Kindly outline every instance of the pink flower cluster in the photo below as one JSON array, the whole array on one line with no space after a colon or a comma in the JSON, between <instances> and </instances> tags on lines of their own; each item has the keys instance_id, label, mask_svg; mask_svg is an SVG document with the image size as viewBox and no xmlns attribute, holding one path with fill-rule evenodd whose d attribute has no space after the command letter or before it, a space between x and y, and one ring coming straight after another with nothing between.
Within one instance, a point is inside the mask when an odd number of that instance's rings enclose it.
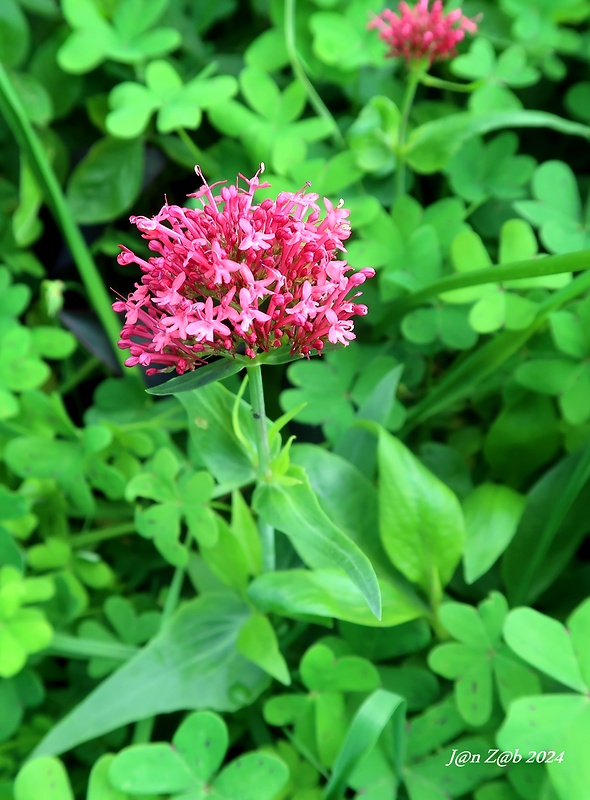
<instances>
[{"instance_id":1,"label":"pink flower cluster","mask_svg":"<svg viewBox=\"0 0 590 800\"><path fill-rule=\"evenodd\" d=\"M402 57L409 63L427 59L429 65L438 60L444 60L456 54L456 46L464 37L466 32L473 34L477 32L477 25L475 21L463 15L459 8L444 15L442 0L435 0L430 9L428 0L419 0L412 8L405 2L399 2L399 16L390 9L386 9L368 24L369 28L379 29L379 36L389 47L388 57Z\"/></svg>"},{"instance_id":2,"label":"pink flower cluster","mask_svg":"<svg viewBox=\"0 0 590 800\"><path fill-rule=\"evenodd\" d=\"M119 264L137 263L144 274L133 293L112 305L127 316L118 346L131 352L125 364L149 366L148 374L175 369L180 374L194 368L213 355L242 353L251 357L288 343L292 355L308 356L311 350L321 351L326 341L347 345L354 337L352 316L367 314L367 308L352 301L361 293L349 294L376 273L369 267L347 276L352 268L337 257L350 233L347 210L324 199L325 214L321 215L317 193L281 192L276 200L266 199L256 206L253 201L256 190L270 186L258 180L264 165L250 181L240 174L235 185L222 187L217 196L196 169L204 184L192 197L198 198L203 206L195 209L166 204L155 217L130 217L155 255L146 261L124 246L118 257ZM248 188L239 187L240 177Z\"/></svg>"}]
</instances>

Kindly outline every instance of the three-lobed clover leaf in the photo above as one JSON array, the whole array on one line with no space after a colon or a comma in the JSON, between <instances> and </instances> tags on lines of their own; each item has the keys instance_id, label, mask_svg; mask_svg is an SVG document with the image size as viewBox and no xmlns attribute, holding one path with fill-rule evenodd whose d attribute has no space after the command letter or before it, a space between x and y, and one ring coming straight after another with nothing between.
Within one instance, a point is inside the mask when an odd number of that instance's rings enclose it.
<instances>
[{"instance_id":1,"label":"three-lobed clover leaf","mask_svg":"<svg viewBox=\"0 0 590 800\"><path fill-rule=\"evenodd\" d=\"M566 310L555 312L550 319L552 338L562 355L533 357L518 366L515 373L515 378L518 383L526 388L538 393L556 397L564 419L572 425L581 425L590 419L590 364L588 360L590 353L590 340L588 334L590 322L590 303L587 298L577 306L576 313Z\"/></svg>"},{"instance_id":2,"label":"three-lobed clover leaf","mask_svg":"<svg viewBox=\"0 0 590 800\"><path fill-rule=\"evenodd\" d=\"M440 297L448 303L474 303L469 312L469 325L479 333L491 333L500 329L519 330L531 325L539 305L532 299L513 290L532 290L540 287L559 288L566 285L571 279L571 273L561 274L478 285L443 293ZM503 224L500 234L499 259L500 264L508 264L531 259L537 256L537 242L531 226L523 220L513 219ZM466 231L456 236L451 249L451 259L456 270L460 273L492 267L492 261L480 236L472 231Z\"/></svg>"},{"instance_id":3,"label":"three-lobed clover leaf","mask_svg":"<svg viewBox=\"0 0 590 800\"><path fill-rule=\"evenodd\" d=\"M481 137L474 137L467 141L449 163L445 170L454 192L470 203L480 203L487 199L512 200L525 196L525 186L532 176L536 163L532 157L525 155L516 155L519 142L518 137L512 132L504 132L485 143Z\"/></svg>"},{"instance_id":4,"label":"three-lobed clover leaf","mask_svg":"<svg viewBox=\"0 0 590 800\"><path fill-rule=\"evenodd\" d=\"M104 12L103 5L97 0L62 0L62 7L65 18L73 30L58 51L58 64L66 72L78 74L89 72L108 58L126 64L138 64L166 54L176 49L181 43L181 33L173 28L158 25L169 4L169 0L116 0L109 18Z\"/></svg>"},{"instance_id":5,"label":"three-lobed clover leaf","mask_svg":"<svg viewBox=\"0 0 590 800\"><path fill-rule=\"evenodd\" d=\"M532 185L533 200L519 200L514 206L518 213L539 229L541 241L550 253L566 253L584 249L590 247L590 196L583 208L576 178L571 168L566 163L556 160L550 160L537 167L533 176Z\"/></svg>"},{"instance_id":6,"label":"three-lobed clover leaf","mask_svg":"<svg viewBox=\"0 0 590 800\"><path fill-rule=\"evenodd\" d=\"M130 800L165 796L172 800L275 800L289 780L289 767L279 755L262 750L245 753L222 767L230 743L227 727L221 716L207 711L189 714L176 731L171 743L158 742L126 747L116 755L106 754L98 758L90 773L85 800ZM42 756L28 760L18 773L14 785L14 800L73 800L74 795L67 771L59 759L49 756Z\"/></svg>"},{"instance_id":7,"label":"three-lobed clover leaf","mask_svg":"<svg viewBox=\"0 0 590 800\"><path fill-rule=\"evenodd\" d=\"M510 88L519 88L534 85L540 78L539 70L527 64L527 53L524 47L518 44L511 45L498 56L490 40L478 36L471 44L468 53L457 56L450 62L450 69L457 76L468 79L481 81L483 85L472 93L469 99L469 107L474 111L484 111L522 108L522 103Z\"/></svg>"},{"instance_id":8,"label":"three-lobed clover leaf","mask_svg":"<svg viewBox=\"0 0 590 800\"><path fill-rule=\"evenodd\" d=\"M369 64L375 67L380 67L383 59L383 44L367 30L367 17L373 7L365 0L357 0L345 4L341 10L326 8L312 14L309 19L309 26L312 36L312 48L314 53L321 62L337 69L345 74L349 71Z\"/></svg>"},{"instance_id":9,"label":"three-lobed clover leaf","mask_svg":"<svg viewBox=\"0 0 590 800\"><path fill-rule=\"evenodd\" d=\"M270 75L259 67L249 66L242 70L239 76L240 90L249 107L235 100L230 100L212 107L207 114L214 126L226 136L239 138L255 162L268 162L273 170L282 175L287 174L293 166L305 160L308 143L321 141L333 133L333 126L330 120L319 117L300 118L307 104L307 97L304 85L298 79L289 84L282 92Z\"/></svg>"},{"instance_id":10,"label":"three-lobed clover leaf","mask_svg":"<svg viewBox=\"0 0 590 800\"><path fill-rule=\"evenodd\" d=\"M511 36L523 45L541 67L545 75L552 80L563 80L568 70L562 59L557 56L557 52L564 54L576 54L581 46L581 35L572 26L582 21L586 16L586 10L578 0L538 0L533 5L526 0L500 0L501 9L514 20L511 29Z\"/></svg>"},{"instance_id":11,"label":"three-lobed clover leaf","mask_svg":"<svg viewBox=\"0 0 590 800\"><path fill-rule=\"evenodd\" d=\"M508 611L507 601L499 592L494 592L476 608L466 604L453 602L445 603L439 608L439 620L445 628L458 642L438 644L430 653L428 660L430 667L437 673L455 682L454 693L458 710L465 721L471 726L482 726L489 720L492 713L495 684L502 708L507 709L516 698L540 692L540 683L536 675L516 658L502 641L502 627Z\"/></svg>"},{"instance_id":12,"label":"three-lobed clover leaf","mask_svg":"<svg viewBox=\"0 0 590 800\"><path fill-rule=\"evenodd\" d=\"M587 745L590 735L590 710L588 700L590 689L590 600L586 600L569 615L564 625L557 620L526 607L516 608L508 614L503 627L504 638L513 652L525 662L570 690L541 694L540 689L514 700L507 710L507 716L497 735L498 746L504 749L519 747L521 751L553 751L554 757L546 765L551 782L559 800L585 800L590 779L590 761L587 757Z\"/></svg>"},{"instance_id":13,"label":"three-lobed clover leaf","mask_svg":"<svg viewBox=\"0 0 590 800\"><path fill-rule=\"evenodd\" d=\"M344 436L355 418L356 411L370 398L385 374L397 364L393 356L365 351L357 345L326 354L323 358L309 363L296 362L289 366L287 374L292 387L283 391L280 396L281 407L287 412L301 405L306 404L297 414L297 421L311 425L321 425L326 439L337 442ZM384 423L389 430L397 430L403 423L405 412L401 403L394 398L391 411Z\"/></svg>"},{"instance_id":14,"label":"three-lobed clover leaf","mask_svg":"<svg viewBox=\"0 0 590 800\"><path fill-rule=\"evenodd\" d=\"M221 769L229 744L227 727L221 716L207 711L200 711L186 717L172 738L172 743L155 743L128 746L113 758L108 771L109 781L114 788L131 796L142 795L165 794L173 800L185 800L209 797L216 800L272 800L288 781L288 768L278 756L262 751L252 752L239 756Z\"/></svg>"},{"instance_id":15,"label":"three-lobed clover leaf","mask_svg":"<svg viewBox=\"0 0 590 800\"><path fill-rule=\"evenodd\" d=\"M210 474L204 471L182 470L177 458L169 448L160 448L146 464L145 469L130 480L125 491L125 497L130 503L140 497L155 501L153 505L145 507L137 506L135 516L137 531L146 538L153 540L156 547L163 557L174 566L182 566L187 563L188 549L180 542L181 522L185 522L191 535L204 547L215 545L218 539L218 525L216 516L208 504L213 491L214 481Z\"/></svg>"},{"instance_id":16,"label":"three-lobed clover leaf","mask_svg":"<svg viewBox=\"0 0 590 800\"><path fill-rule=\"evenodd\" d=\"M112 88L109 97L110 110L105 122L108 132L119 138L135 138L145 130L153 114L157 112L156 129L164 135L184 128L197 129L202 121L202 110L233 97L237 91L237 81L231 76L207 77L200 75L185 83L171 64L163 59L148 64L145 70L145 85L134 82L123 82Z\"/></svg>"},{"instance_id":17,"label":"three-lobed clover leaf","mask_svg":"<svg viewBox=\"0 0 590 800\"><path fill-rule=\"evenodd\" d=\"M309 691L275 696L265 703L263 713L267 722L274 726L293 726L294 740L299 742L325 766L329 767L333 765L346 734L348 720L345 695L349 693L370 692L377 688L381 681L378 671L371 662L361 657L351 654L350 648L341 640L332 637L324 643L317 643L307 650L300 663L300 680Z\"/></svg>"},{"instance_id":18,"label":"three-lobed clover leaf","mask_svg":"<svg viewBox=\"0 0 590 800\"><path fill-rule=\"evenodd\" d=\"M138 612L130 601L120 596L114 595L105 600L103 610L108 626L96 620L84 620L80 625L77 632L79 637L108 642L121 642L128 645L137 646L143 645L156 635L159 629L161 620L161 613L155 610ZM95 679L104 677L121 665L120 660L96 657L90 660L88 664L88 674Z\"/></svg>"}]
</instances>

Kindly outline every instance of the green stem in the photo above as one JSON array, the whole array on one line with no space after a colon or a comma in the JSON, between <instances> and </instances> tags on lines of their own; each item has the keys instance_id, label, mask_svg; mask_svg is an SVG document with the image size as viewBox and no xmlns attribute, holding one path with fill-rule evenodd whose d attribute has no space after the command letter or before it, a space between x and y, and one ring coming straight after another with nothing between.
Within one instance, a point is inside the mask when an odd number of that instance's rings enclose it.
<instances>
[{"instance_id":1,"label":"green stem","mask_svg":"<svg viewBox=\"0 0 590 800\"><path fill-rule=\"evenodd\" d=\"M342 147L345 143L337 122L323 101L308 77L303 67L296 47L295 18L296 0L285 0L285 38L287 51L293 73L305 88L310 103L319 117L326 119L332 127L333 131L332 138L336 146Z\"/></svg>"},{"instance_id":2,"label":"green stem","mask_svg":"<svg viewBox=\"0 0 590 800\"><path fill-rule=\"evenodd\" d=\"M186 573L186 566L178 566L175 571L167 593L162 615L161 628L168 622L176 610L179 604L182 587ZM190 545L190 541L187 537L186 545Z\"/></svg>"},{"instance_id":3,"label":"green stem","mask_svg":"<svg viewBox=\"0 0 590 800\"><path fill-rule=\"evenodd\" d=\"M137 647L119 642L110 642L84 638L80 638L63 633L55 632L48 649L50 654L81 659L103 658L123 661L127 661L139 651Z\"/></svg>"},{"instance_id":4,"label":"green stem","mask_svg":"<svg viewBox=\"0 0 590 800\"><path fill-rule=\"evenodd\" d=\"M453 366L422 400L409 410L404 428L398 435L403 439L418 425L467 399L477 386L491 374L498 371L505 362L522 348L531 337L545 325L551 313L590 289L590 270L574 278L570 284L555 292L539 306L535 320L526 329L514 331L505 331L490 340Z\"/></svg>"},{"instance_id":5,"label":"green stem","mask_svg":"<svg viewBox=\"0 0 590 800\"><path fill-rule=\"evenodd\" d=\"M258 482L265 479L270 467L271 456L268 435L261 368L259 364L247 368L249 383L252 411L255 422L255 428L258 457ZM262 549L263 563L263 571L268 572L274 571L276 562L275 555L275 533L273 527L269 525L259 518L258 526Z\"/></svg>"},{"instance_id":6,"label":"green stem","mask_svg":"<svg viewBox=\"0 0 590 800\"><path fill-rule=\"evenodd\" d=\"M136 528L134 523L129 522L118 525L95 530L80 534L72 538L71 544L76 549L80 549L90 547L105 541L135 532Z\"/></svg>"},{"instance_id":7,"label":"green stem","mask_svg":"<svg viewBox=\"0 0 590 800\"><path fill-rule=\"evenodd\" d=\"M150 743L152 736L155 724L156 718L152 716L136 722L134 728L132 739L132 745L145 744Z\"/></svg>"},{"instance_id":8,"label":"green stem","mask_svg":"<svg viewBox=\"0 0 590 800\"><path fill-rule=\"evenodd\" d=\"M410 309L431 298L450 291L490 283L499 283L528 278L533 278L571 272L580 272L590 269L590 249L578 252L548 256L484 268L448 276L427 286L422 289L392 303L387 310L390 315L402 316Z\"/></svg>"},{"instance_id":9,"label":"green stem","mask_svg":"<svg viewBox=\"0 0 590 800\"><path fill-rule=\"evenodd\" d=\"M449 81L432 76L427 73L423 73L420 77L420 83L426 86L443 90L453 91L457 92L468 93L472 92L486 84L482 79L463 84Z\"/></svg>"},{"instance_id":10,"label":"green stem","mask_svg":"<svg viewBox=\"0 0 590 800\"><path fill-rule=\"evenodd\" d=\"M192 155L196 165L199 165L203 172L210 175L216 173L218 169L218 165L216 161L202 151L195 142L182 127L175 132Z\"/></svg>"},{"instance_id":11,"label":"green stem","mask_svg":"<svg viewBox=\"0 0 590 800\"><path fill-rule=\"evenodd\" d=\"M398 160L396 176L396 196L403 196L406 192L406 161L404 152L406 141L407 129L412 106L422 73L415 71L409 71L408 82L402 103L400 124L399 128L397 154Z\"/></svg>"},{"instance_id":12,"label":"green stem","mask_svg":"<svg viewBox=\"0 0 590 800\"><path fill-rule=\"evenodd\" d=\"M26 156L53 215L71 252L90 300L105 330L119 363L123 368L126 355L114 345L120 336L119 322L111 307L111 301L89 249L77 225L74 221L69 206L43 147L28 118L20 100L11 83L4 66L0 63L0 110L18 143L22 153ZM133 370L137 380L141 380L140 372Z\"/></svg>"}]
</instances>

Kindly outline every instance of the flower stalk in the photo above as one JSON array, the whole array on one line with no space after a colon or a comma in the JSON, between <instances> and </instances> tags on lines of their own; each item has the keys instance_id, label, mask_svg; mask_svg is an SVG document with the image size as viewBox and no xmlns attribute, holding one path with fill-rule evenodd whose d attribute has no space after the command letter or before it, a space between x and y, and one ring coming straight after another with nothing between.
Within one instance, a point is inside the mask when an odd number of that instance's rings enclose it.
<instances>
[{"instance_id":1,"label":"flower stalk","mask_svg":"<svg viewBox=\"0 0 590 800\"><path fill-rule=\"evenodd\" d=\"M396 196L400 196L406 194L406 168L405 149L409 119L412 107L420 80L421 74L415 70L411 70L409 74L408 81L401 108L401 116L398 136L397 159L396 186Z\"/></svg>"},{"instance_id":2,"label":"flower stalk","mask_svg":"<svg viewBox=\"0 0 590 800\"><path fill-rule=\"evenodd\" d=\"M258 460L257 470L258 482L264 481L269 473L271 456L266 416L261 365L254 365L247 369L251 400L252 413L254 418ZM262 550L263 572L275 571L275 529L259 518L258 526Z\"/></svg>"}]
</instances>

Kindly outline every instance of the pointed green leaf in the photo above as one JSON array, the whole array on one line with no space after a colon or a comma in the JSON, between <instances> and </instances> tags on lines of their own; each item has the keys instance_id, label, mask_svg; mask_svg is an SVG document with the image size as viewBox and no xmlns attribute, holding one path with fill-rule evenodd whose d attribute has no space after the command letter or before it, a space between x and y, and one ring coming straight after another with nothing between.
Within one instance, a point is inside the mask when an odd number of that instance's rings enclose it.
<instances>
[{"instance_id":1,"label":"pointed green leaf","mask_svg":"<svg viewBox=\"0 0 590 800\"><path fill-rule=\"evenodd\" d=\"M371 610L377 618L381 618L381 601L379 585L373 568L369 560L359 547L338 528L322 510L303 470L293 465L289 474L299 482L290 486L278 482L261 484L256 488L254 496L254 508L267 523L286 534L301 557L311 568L342 568L364 596Z\"/></svg>"},{"instance_id":2,"label":"pointed green leaf","mask_svg":"<svg viewBox=\"0 0 590 800\"><path fill-rule=\"evenodd\" d=\"M205 595L184 605L157 636L133 658L94 690L47 734L35 751L38 755L61 753L83 742L145 717L186 709L207 708L226 711L235 710L251 702L266 687L268 680L264 673L237 653L236 645L240 627L249 614L249 608L233 595L214 593Z\"/></svg>"}]
</instances>

